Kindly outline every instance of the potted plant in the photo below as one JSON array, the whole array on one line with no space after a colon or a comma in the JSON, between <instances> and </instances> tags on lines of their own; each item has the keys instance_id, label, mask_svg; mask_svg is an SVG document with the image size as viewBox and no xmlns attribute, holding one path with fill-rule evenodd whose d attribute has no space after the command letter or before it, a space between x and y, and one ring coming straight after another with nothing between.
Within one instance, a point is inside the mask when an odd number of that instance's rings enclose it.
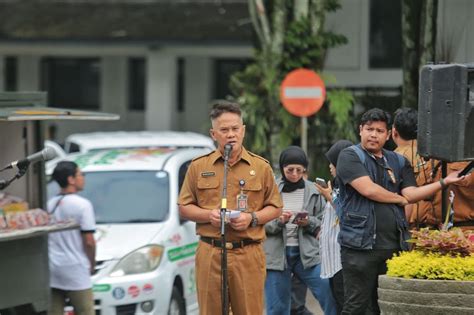
<instances>
[{"instance_id":1,"label":"potted plant","mask_svg":"<svg viewBox=\"0 0 474 315\"><path fill-rule=\"evenodd\" d=\"M418 231L412 231L412 238L410 242L414 245L411 251L403 252L387 261L387 274L379 277L379 304L382 314L474 314L474 230L463 231L457 227L450 230L430 230L426 228Z\"/></svg>"}]
</instances>

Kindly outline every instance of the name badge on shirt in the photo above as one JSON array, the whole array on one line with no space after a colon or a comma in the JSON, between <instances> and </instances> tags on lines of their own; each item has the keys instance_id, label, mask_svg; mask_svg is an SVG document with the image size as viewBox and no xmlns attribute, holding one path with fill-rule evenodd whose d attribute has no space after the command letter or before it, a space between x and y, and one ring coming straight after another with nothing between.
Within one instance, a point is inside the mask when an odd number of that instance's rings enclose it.
<instances>
[{"instance_id":1,"label":"name badge on shirt","mask_svg":"<svg viewBox=\"0 0 474 315\"><path fill-rule=\"evenodd\" d=\"M248 208L248 195L243 193L241 193L237 195L237 210L242 211L246 211Z\"/></svg>"},{"instance_id":2,"label":"name badge on shirt","mask_svg":"<svg viewBox=\"0 0 474 315\"><path fill-rule=\"evenodd\" d=\"M203 172L201 173L201 177L211 177L216 175L215 172L209 171L207 172Z\"/></svg>"},{"instance_id":3,"label":"name badge on shirt","mask_svg":"<svg viewBox=\"0 0 474 315\"><path fill-rule=\"evenodd\" d=\"M242 180L239 180L240 193L237 196L237 210L242 211L247 211L248 207L248 195L244 193L243 188L245 185L245 180L241 179Z\"/></svg>"}]
</instances>

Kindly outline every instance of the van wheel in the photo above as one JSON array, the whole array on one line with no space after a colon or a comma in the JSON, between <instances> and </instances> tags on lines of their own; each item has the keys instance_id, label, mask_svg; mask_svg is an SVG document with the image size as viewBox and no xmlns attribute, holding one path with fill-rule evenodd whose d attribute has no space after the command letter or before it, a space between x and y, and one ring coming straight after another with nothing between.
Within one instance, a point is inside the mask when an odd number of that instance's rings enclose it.
<instances>
[{"instance_id":1,"label":"van wheel","mask_svg":"<svg viewBox=\"0 0 474 315\"><path fill-rule=\"evenodd\" d=\"M174 286L172 292L171 298L169 306L168 315L185 315L186 313L185 306L185 302L178 288Z\"/></svg>"}]
</instances>

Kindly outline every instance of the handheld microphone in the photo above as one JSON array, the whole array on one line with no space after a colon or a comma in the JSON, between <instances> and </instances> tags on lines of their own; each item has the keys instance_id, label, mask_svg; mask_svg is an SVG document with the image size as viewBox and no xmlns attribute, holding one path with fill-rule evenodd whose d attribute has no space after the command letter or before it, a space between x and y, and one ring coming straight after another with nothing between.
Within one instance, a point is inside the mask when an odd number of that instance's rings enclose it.
<instances>
[{"instance_id":1,"label":"handheld microphone","mask_svg":"<svg viewBox=\"0 0 474 315\"><path fill-rule=\"evenodd\" d=\"M232 146L231 144L226 144L224 147L224 160L228 160L233 147Z\"/></svg>"},{"instance_id":2,"label":"handheld microphone","mask_svg":"<svg viewBox=\"0 0 474 315\"><path fill-rule=\"evenodd\" d=\"M24 159L15 161L9 164L2 169L2 170L14 168L15 167L19 169L23 169L29 166L29 164L35 163L39 161L47 161L52 159L56 157L56 153L53 149L48 147L40 151L35 153L28 156Z\"/></svg>"},{"instance_id":3,"label":"handheld microphone","mask_svg":"<svg viewBox=\"0 0 474 315\"><path fill-rule=\"evenodd\" d=\"M471 161L458 175L458 177L460 177L468 174L473 167L474 169L474 161Z\"/></svg>"}]
</instances>

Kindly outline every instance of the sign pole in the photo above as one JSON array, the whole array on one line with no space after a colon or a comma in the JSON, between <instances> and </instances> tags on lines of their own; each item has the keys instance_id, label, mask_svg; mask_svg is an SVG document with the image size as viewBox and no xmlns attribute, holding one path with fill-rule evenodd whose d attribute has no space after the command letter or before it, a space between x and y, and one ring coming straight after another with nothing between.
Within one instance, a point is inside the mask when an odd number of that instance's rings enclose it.
<instances>
[{"instance_id":1,"label":"sign pole","mask_svg":"<svg viewBox=\"0 0 474 315\"><path fill-rule=\"evenodd\" d=\"M308 126L307 117L301 117L301 147L304 152L308 155L307 148L307 132Z\"/></svg>"},{"instance_id":2,"label":"sign pole","mask_svg":"<svg viewBox=\"0 0 474 315\"><path fill-rule=\"evenodd\" d=\"M311 70L300 68L292 71L286 75L280 86L280 99L285 109L291 114L301 118L301 147L307 154L307 136L308 122L307 117L313 115L319 111L325 101L326 91L324 83L317 73Z\"/></svg>"}]
</instances>

